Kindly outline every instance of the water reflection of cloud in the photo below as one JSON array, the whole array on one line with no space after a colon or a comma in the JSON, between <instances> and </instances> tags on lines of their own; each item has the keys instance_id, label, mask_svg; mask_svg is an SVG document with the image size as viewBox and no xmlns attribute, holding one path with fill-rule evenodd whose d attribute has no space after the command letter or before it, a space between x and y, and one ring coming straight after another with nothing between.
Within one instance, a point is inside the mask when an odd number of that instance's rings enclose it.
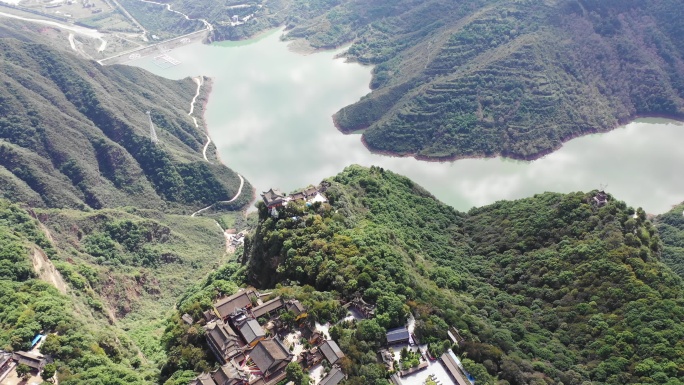
<instances>
[{"instance_id":1,"label":"water reflection of cloud","mask_svg":"<svg viewBox=\"0 0 684 385\"><path fill-rule=\"evenodd\" d=\"M158 69L149 59L139 61L139 65L163 76L177 79L202 73L213 77L215 81L206 116L212 137L219 148L223 160L232 168L240 172L261 191L273 186L289 191L337 174L349 164L374 165L408 176L442 200L461 210L503 199L522 198L546 191L568 192L594 189L607 183L609 192L635 206L643 205L648 212L657 213L684 199L684 179L677 175L677 166L684 163L684 152L678 148L684 137L684 130L681 126L658 120L639 121L608 133L579 138L565 144L560 150L534 162L523 162L504 159L469 159L446 163L419 162L412 158L387 157L368 152L357 135L343 135L334 128L330 115L341 108L358 100L369 92L370 68L347 63L342 59L333 59L334 53L327 52L303 56L290 52L275 34L261 39L258 44L245 45L238 48L221 48L187 45L171 55L183 59L183 64L167 70Z\"/></svg>"},{"instance_id":2,"label":"water reflection of cloud","mask_svg":"<svg viewBox=\"0 0 684 385\"><path fill-rule=\"evenodd\" d=\"M231 118L230 122L223 125L224 135L221 136L229 139L220 141L223 143L230 143L231 146L242 146L252 142L261 135L266 135L271 132L275 122L266 116L254 114L247 111Z\"/></svg>"}]
</instances>

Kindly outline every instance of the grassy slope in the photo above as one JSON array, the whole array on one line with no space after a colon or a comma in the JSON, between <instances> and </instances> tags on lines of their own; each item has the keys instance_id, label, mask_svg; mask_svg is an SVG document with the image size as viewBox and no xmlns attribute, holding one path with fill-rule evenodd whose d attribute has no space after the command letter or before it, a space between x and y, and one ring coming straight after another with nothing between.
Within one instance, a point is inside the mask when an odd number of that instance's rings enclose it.
<instances>
[{"instance_id":1,"label":"grassy slope","mask_svg":"<svg viewBox=\"0 0 684 385\"><path fill-rule=\"evenodd\" d=\"M284 280L313 286L319 290L333 290L348 298L358 291L379 304L377 322L387 328L402 321L401 302L409 306L417 319L417 335L425 341L438 344L446 338L445 327L456 326L467 341L458 348L471 360L467 366L483 383L492 383L489 375L514 384L582 384L585 380L603 384L648 383L681 384L681 343L684 302L682 282L658 257L661 246L654 227L639 210L635 219L633 210L614 200L600 210L589 204L591 194L544 194L513 202L500 202L463 214L443 205L407 179L387 171L352 166L331 180L331 208L287 208L276 221L262 211L260 224L245 250L252 282L267 288ZM350 372L352 384L362 383L370 368L362 350Z\"/></svg>"},{"instance_id":2,"label":"grassy slope","mask_svg":"<svg viewBox=\"0 0 684 385\"><path fill-rule=\"evenodd\" d=\"M56 264L70 283L80 291L94 293L95 309L99 309L121 328L127 331L150 361L159 363L164 359L160 344L160 326L157 321L164 319L184 290L221 263L225 255L225 244L221 230L212 219L171 215L152 210L122 209L116 210L100 210L89 213L69 210L55 210L39 211L38 216L50 230L65 261ZM117 228L126 229L122 233Z\"/></svg>"},{"instance_id":3,"label":"grassy slope","mask_svg":"<svg viewBox=\"0 0 684 385\"><path fill-rule=\"evenodd\" d=\"M230 198L238 191L239 179L233 171L222 165L205 162L201 154L205 134L196 128L186 114L196 86L190 79L170 81L134 68L121 66L105 67L79 59L70 54L42 45L1 38L0 78L4 86L0 90L0 138L2 195L11 199L45 207L94 208L134 205L145 208L162 208L185 212ZM159 147L150 143L146 111L151 111L160 141ZM240 207L250 199L248 193L233 206Z\"/></svg>"}]
</instances>

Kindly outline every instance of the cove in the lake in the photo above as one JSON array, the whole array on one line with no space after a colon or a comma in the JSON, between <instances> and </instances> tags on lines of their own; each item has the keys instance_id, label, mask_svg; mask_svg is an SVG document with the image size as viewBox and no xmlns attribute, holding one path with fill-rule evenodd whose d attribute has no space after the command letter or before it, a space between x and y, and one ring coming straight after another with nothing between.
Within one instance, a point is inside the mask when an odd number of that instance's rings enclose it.
<instances>
[{"instance_id":1,"label":"cove in the lake","mask_svg":"<svg viewBox=\"0 0 684 385\"><path fill-rule=\"evenodd\" d=\"M444 202L462 210L504 199L522 198L546 191L564 192L593 190L607 184L607 191L631 205L655 214L667 211L671 206L684 200L684 179L678 173L678 166L684 163L684 127L681 123L660 119L642 119L605 134L595 134L572 140L557 151L530 163L499 158L458 160L450 163L436 163L372 154L362 145L359 135L343 135L333 125L331 114L369 93L370 68L336 59L334 51L306 55L295 54L279 39L280 33L274 32L251 41L219 43L211 45L191 44L167 53L182 63L165 70L154 64L150 56L131 63L167 78L178 79L189 76L204 75L213 78L213 88L205 115L210 134L224 163L247 178L259 192L275 186L286 192L320 182L323 178L335 175L349 164L376 165L407 176L427 189Z\"/></svg>"}]
</instances>

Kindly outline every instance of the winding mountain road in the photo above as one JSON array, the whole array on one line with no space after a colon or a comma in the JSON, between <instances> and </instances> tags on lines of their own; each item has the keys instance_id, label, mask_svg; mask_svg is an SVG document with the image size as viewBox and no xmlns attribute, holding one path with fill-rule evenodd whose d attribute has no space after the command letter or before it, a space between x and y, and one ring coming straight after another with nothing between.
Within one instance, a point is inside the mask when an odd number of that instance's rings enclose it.
<instances>
[{"instance_id":1,"label":"winding mountain road","mask_svg":"<svg viewBox=\"0 0 684 385\"><path fill-rule=\"evenodd\" d=\"M0 12L0 16L46 25L66 30L70 32L68 39L71 47L78 52L75 45L73 33L74 34L82 35L91 38L100 40L101 44L97 52L103 52L107 45L107 41L103 39L103 34L97 30L75 25L62 23L50 20L28 18L3 12Z\"/></svg>"},{"instance_id":2,"label":"winding mountain road","mask_svg":"<svg viewBox=\"0 0 684 385\"><path fill-rule=\"evenodd\" d=\"M191 217L195 217L196 215L201 213L209 209L217 204L226 203L230 203L236 200L240 195L242 191L244 184L244 179L239 173L238 176L240 180L240 185L238 190L235 196L231 199L227 201L220 201L213 204L197 211L191 215Z\"/></svg>"},{"instance_id":3,"label":"winding mountain road","mask_svg":"<svg viewBox=\"0 0 684 385\"><path fill-rule=\"evenodd\" d=\"M171 8L171 4L164 3L147 0L138 0L145 3L155 4L158 5L165 6L168 11L176 13L182 15L187 20L191 21L198 20L202 22L205 26L205 29L209 31L213 31L213 26L205 19L198 18L200 19L191 18L186 14L179 11L177 11Z\"/></svg>"},{"instance_id":4,"label":"winding mountain road","mask_svg":"<svg viewBox=\"0 0 684 385\"><path fill-rule=\"evenodd\" d=\"M197 120L193 115L196 101L200 93L204 81L202 76L199 76L192 79L197 85L196 93L191 102L190 109L188 114L192 119L195 125L195 127L199 129L199 126ZM240 185L238 190L235 196L231 199L227 201L220 201L213 204L197 211L192 214L191 217L195 217L196 215L201 213L209 209L217 204L224 203L230 203L235 201L240 195L242 191L244 184L244 178L239 174L237 174L240 180ZM210 163L207 157L206 152L208 147L211 142L210 136L206 132L207 141L203 149L203 156L205 160Z\"/></svg>"},{"instance_id":5,"label":"winding mountain road","mask_svg":"<svg viewBox=\"0 0 684 385\"><path fill-rule=\"evenodd\" d=\"M192 98L189 114L188 114L192 119L196 128L199 129L199 126L196 118L192 115L194 111L194 107L196 100L200 93L201 87L203 84L204 80L203 76L193 78L193 80L197 85L196 93L193 99ZM207 149L211 142L211 139L207 131L206 135L207 141L203 148L203 156L205 161L209 162L206 153Z\"/></svg>"}]
</instances>

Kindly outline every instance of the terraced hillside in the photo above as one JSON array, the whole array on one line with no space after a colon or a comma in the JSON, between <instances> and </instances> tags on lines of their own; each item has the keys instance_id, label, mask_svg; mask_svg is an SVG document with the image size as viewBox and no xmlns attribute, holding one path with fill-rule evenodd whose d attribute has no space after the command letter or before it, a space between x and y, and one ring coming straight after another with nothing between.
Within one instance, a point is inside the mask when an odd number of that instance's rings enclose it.
<instances>
[{"instance_id":1,"label":"terraced hillside","mask_svg":"<svg viewBox=\"0 0 684 385\"><path fill-rule=\"evenodd\" d=\"M681 46L682 22L670 19L681 10L674 1L644 2L565 1L485 2L479 6L447 6L439 2L429 2L402 13L397 17L371 23L350 50L350 56L362 62L377 64L373 85L377 90L361 101L340 111L335 118L343 132L367 128L363 138L371 149L430 158L445 158L502 155L519 158L533 158L558 148L564 140L587 133L608 130L636 116L645 115L681 116L684 111L684 52ZM406 22L421 15L431 21L432 29L424 21Z\"/></svg>"}]
</instances>

